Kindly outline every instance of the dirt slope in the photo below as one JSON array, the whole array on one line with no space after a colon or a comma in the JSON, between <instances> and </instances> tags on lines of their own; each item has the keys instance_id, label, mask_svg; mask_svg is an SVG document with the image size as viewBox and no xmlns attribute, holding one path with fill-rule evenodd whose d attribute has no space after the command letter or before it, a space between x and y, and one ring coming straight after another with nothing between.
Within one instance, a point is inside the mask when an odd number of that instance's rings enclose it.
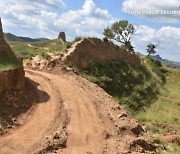
<instances>
[{"instance_id":1,"label":"dirt slope","mask_svg":"<svg viewBox=\"0 0 180 154\"><path fill-rule=\"evenodd\" d=\"M39 89L46 92L49 96L48 102L46 96L39 93L39 99L42 103L34 105L30 112L25 113L20 116L18 120L21 121L21 126L13 130L10 133L0 137L0 154L19 154L42 153L51 153L56 152L62 154L119 154L131 152L132 153L143 153L147 152L150 153L154 151L155 147L147 141L147 143L141 135L142 129L137 122L126 114L125 110L116 105L113 99L100 88L96 85L77 75L68 73L61 72L60 75L55 75L43 72L26 70L26 76L39 83Z\"/></svg>"},{"instance_id":2,"label":"dirt slope","mask_svg":"<svg viewBox=\"0 0 180 154\"><path fill-rule=\"evenodd\" d=\"M90 63L97 62L101 62L105 61L121 59L127 63L138 67L141 63L141 61L138 55L135 54L122 49L118 46L112 43L107 41L103 41L99 39L95 38L86 38L84 39L83 39L79 42L77 42L70 48L71 52L66 52L69 54L64 55L63 59L63 62L71 66L71 67L76 66L74 67L80 68L85 66Z\"/></svg>"}]
</instances>

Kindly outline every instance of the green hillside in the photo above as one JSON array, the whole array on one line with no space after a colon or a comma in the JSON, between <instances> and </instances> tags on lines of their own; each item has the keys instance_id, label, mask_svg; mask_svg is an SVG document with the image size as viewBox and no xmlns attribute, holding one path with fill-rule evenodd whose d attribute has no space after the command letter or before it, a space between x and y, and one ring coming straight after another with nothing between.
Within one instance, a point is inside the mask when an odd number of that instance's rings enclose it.
<instances>
[{"instance_id":1,"label":"green hillside","mask_svg":"<svg viewBox=\"0 0 180 154\"><path fill-rule=\"evenodd\" d=\"M172 143L168 144L163 142L160 138L165 134L174 134L180 134L180 92L180 71L178 70L165 68L157 61L144 57L146 58L142 58L142 66L137 68L130 65L120 60L112 61L108 61L101 63L98 62L90 64L83 68L77 71L89 80L97 84L101 87L108 93L114 97L117 101L127 109L132 116L138 120L143 126L151 138L154 139L154 142L159 144L160 148L160 153L180 153L180 146L176 143Z\"/></svg>"},{"instance_id":2,"label":"green hillside","mask_svg":"<svg viewBox=\"0 0 180 154\"><path fill-rule=\"evenodd\" d=\"M134 112L140 110L144 107L148 106L153 102L151 101L156 99L159 92L160 87L164 85L165 79L165 72L166 72L160 65L159 67L159 63L147 58L143 58L142 61L143 63L141 67L136 68L120 60L112 61L108 61L101 63L97 62L97 63L90 64L84 68L80 69L81 74L91 81L97 84L108 92L108 93L116 98L120 104L123 104L127 109L132 111Z\"/></svg>"},{"instance_id":3,"label":"green hillside","mask_svg":"<svg viewBox=\"0 0 180 154\"><path fill-rule=\"evenodd\" d=\"M24 42L24 40L10 33L6 33L5 32L4 37L6 40L7 41L11 41L20 42Z\"/></svg>"},{"instance_id":4,"label":"green hillside","mask_svg":"<svg viewBox=\"0 0 180 154\"><path fill-rule=\"evenodd\" d=\"M148 132L150 136L153 136L154 140L159 140L163 143L160 138L165 135L163 134L168 134L173 135L180 134L180 70L172 69L167 68L166 79L166 83L162 89L161 87L160 95L158 95L158 98L154 101L150 107L146 108L143 110L134 115L134 117L140 121ZM167 149L167 151L163 150L161 150L161 154L178 154L180 153L180 149L179 142L170 144L163 144Z\"/></svg>"},{"instance_id":5,"label":"green hillside","mask_svg":"<svg viewBox=\"0 0 180 154\"><path fill-rule=\"evenodd\" d=\"M6 40L6 41L21 42L35 42L42 41L46 41L49 39L44 38L40 38L34 39L27 37L16 36L16 35L9 33L4 33L4 37Z\"/></svg>"},{"instance_id":6,"label":"green hillside","mask_svg":"<svg viewBox=\"0 0 180 154\"><path fill-rule=\"evenodd\" d=\"M41 55L39 56L45 57L49 54L47 53L60 53L65 51L70 45L70 43L63 43L62 41L58 40L49 40L45 41L42 41L30 43L24 42L8 42L12 49L15 53L17 55L26 59L26 58L30 58L36 55Z\"/></svg>"}]
</instances>

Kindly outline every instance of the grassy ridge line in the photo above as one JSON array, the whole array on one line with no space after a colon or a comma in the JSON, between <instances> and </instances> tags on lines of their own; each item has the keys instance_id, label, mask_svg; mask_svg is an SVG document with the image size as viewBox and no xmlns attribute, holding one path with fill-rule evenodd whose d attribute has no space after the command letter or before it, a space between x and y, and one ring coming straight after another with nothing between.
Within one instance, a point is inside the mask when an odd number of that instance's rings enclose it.
<instances>
[{"instance_id":1,"label":"grassy ridge line","mask_svg":"<svg viewBox=\"0 0 180 154\"><path fill-rule=\"evenodd\" d=\"M50 53L56 54L57 53L62 53L66 51L74 42L67 42L63 43L62 41L56 39L54 40L50 40L35 42L23 42L9 41L8 43L12 49L15 54L19 57L21 57L24 59L28 59L34 56L38 55L44 58L50 57L49 56ZM9 55L5 55L2 57L1 55L0 60L0 71L17 68L18 67L21 65L13 59L14 58Z\"/></svg>"},{"instance_id":2,"label":"grassy ridge line","mask_svg":"<svg viewBox=\"0 0 180 154\"><path fill-rule=\"evenodd\" d=\"M48 53L60 53L65 52L67 48L72 44L70 43L63 43L62 41L58 40L49 40L47 41L41 41L32 43L16 42L8 42L12 49L15 53L17 55L24 58L25 59L30 58L36 55L39 55L43 57L47 57L48 55Z\"/></svg>"},{"instance_id":3,"label":"grassy ridge line","mask_svg":"<svg viewBox=\"0 0 180 154\"><path fill-rule=\"evenodd\" d=\"M6 40L7 41L22 42L35 42L48 40L50 39L44 38L37 38L35 39L27 37L16 36L16 35L9 33L4 33L4 37Z\"/></svg>"}]
</instances>

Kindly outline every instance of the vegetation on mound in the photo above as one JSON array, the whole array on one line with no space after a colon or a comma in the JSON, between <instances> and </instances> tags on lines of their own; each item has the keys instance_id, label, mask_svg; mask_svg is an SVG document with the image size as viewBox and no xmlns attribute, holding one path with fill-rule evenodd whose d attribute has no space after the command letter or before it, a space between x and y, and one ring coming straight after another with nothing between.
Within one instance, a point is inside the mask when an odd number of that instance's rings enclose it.
<instances>
[{"instance_id":1,"label":"vegetation on mound","mask_svg":"<svg viewBox=\"0 0 180 154\"><path fill-rule=\"evenodd\" d=\"M95 83L104 89L108 93L116 98L120 104L122 104L132 111L138 111L147 106L148 106L156 99L159 92L159 87L163 85L165 83L165 79L164 74L165 72L161 65L153 60L148 58L143 58L142 61L143 64L140 67L136 68L120 60L100 62L93 63L88 65L80 70L80 71L84 77Z\"/></svg>"},{"instance_id":2,"label":"vegetation on mound","mask_svg":"<svg viewBox=\"0 0 180 154\"><path fill-rule=\"evenodd\" d=\"M21 64L14 56L9 53L5 54L0 56L0 71L9 70L10 69L14 69L21 66Z\"/></svg>"},{"instance_id":3,"label":"vegetation on mound","mask_svg":"<svg viewBox=\"0 0 180 154\"><path fill-rule=\"evenodd\" d=\"M146 109L146 112L139 112L135 117L141 121L161 122L171 122L171 123L180 121L179 119L180 115L180 94L179 96L180 88L180 71L178 70L168 69L167 75L166 78L166 83L163 89L161 89L161 94L156 101L156 103L151 105L150 107ZM179 127L179 134L180 132L180 125ZM157 111L159 112L154 112Z\"/></svg>"},{"instance_id":4,"label":"vegetation on mound","mask_svg":"<svg viewBox=\"0 0 180 154\"><path fill-rule=\"evenodd\" d=\"M122 44L123 44L124 48L128 50L127 51L133 52L134 50L134 48L131 43L131 39L133 35L135 32L135 27L130 23L126 20L121 20L119 21L118 21L114 23L113 23L111 27L106 27L108 28L104 29L104 33L103 33L105 37L105 39L115 40L116 41Z\"/></svg>"},{"instance_id":5,"label":"vegetation on mound","mask_svg":"<svg viewBox=\"0 0 180 154\"><path fill-rule=\"evenodd\" d=\"M68 47L70 47L71 43L63 43L62 41L56 40L49 40L47 41L42 41L30 43L16 42L9 42L9 44L14 52L19 56L24 58L25 59L30 58L36 55L39 55L43 57L47 57L48 55L48 53L60 53L65 52Z\"/></svg>"},{"instance_id":6,"label":"vegetation on mound","mask_svg":"<svg viewBox=\"0 0 180 154\"><path fill-rule=\"evenodd\" d=\"M156 101L151 106L140 112L134 115L134 117L140 121L151 136L156 136L156 138L162 138L160 137L165 135L163 134L180 134L180 124L179 126L180 120L180 94L179 96L180 88L180 71L175 69L167 69L168 71L166 77L166 83L162 89L161 88L161 93ZM178 143L173 143L171 144L165 144L167 151L163 150L162 149L160 153L164 154L167 153L171 153L176 154L180 153L180 146L178 146Z\"/></svg>"},{"instance_id":7,"label":"vegetation on mound","mask_svg":"<svg viewBox=\"0 0 180 154\"><path fill-rule=\"evenodd\" d=\"M160 149L160 153L180 153L180 148L177 143L163 143L161 137L165 134L180 134L180 125L179 127L180 119L180 99L179 95L180 87L180 70L170 69L162 67L161 63L157 61L147 57L144 58L142 58L142 64L140 68L136 68L120 60L112 61L98 62L90 64L78 71L89 80L95 83L101 87L108 93L114 97L119 103L125 106L127 110L131 113L133 117L140 121L140 122L148 133L155 141L159 141Z\"/></svg>"}]
</instances>

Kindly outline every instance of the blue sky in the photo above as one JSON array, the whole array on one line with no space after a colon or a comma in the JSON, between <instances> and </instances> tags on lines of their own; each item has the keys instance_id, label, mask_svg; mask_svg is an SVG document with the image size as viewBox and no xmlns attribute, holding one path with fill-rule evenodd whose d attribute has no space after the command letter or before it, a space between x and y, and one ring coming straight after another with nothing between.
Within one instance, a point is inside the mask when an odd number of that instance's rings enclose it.
<instances>
[{"instance_id":1,"label":"blue sky","mask_svg":"<svg viewBox=\"0 0 180 154\"><path fill-rule=\"evenodd\" d=\"M103 29L111 25L115 21L123 19L127 20L136 27L136 33L132 39L132 43L135 47L135 50L142 53L146 54L146 45L151 42L154 43L159 43L157 51L164 58L176 61L180 61L180 0L173 0L169 1L165 0L150 0L152 1L144 0L104 0L67 0L69 1L61 0L17 0L19 1L11 0L7 0L5 1L1 1L0 6L0 15L2 19L4 31L12 33L21 36L26 36L34 38L43 37L52 38L50 39L56 38L59 32L62 31L66 32L68 40L72 40L75 36L94 36L102 38ZM132 11L141 11L141 14L132 14ZM175 11L177 13L167 14L167 11ZM152 15L152 11L156 12L156 14ZM142 13L142 11L147 11L147 13ZM164 11L163 13L159 13L160 11Z\"/></svg>"}]
</instances>

